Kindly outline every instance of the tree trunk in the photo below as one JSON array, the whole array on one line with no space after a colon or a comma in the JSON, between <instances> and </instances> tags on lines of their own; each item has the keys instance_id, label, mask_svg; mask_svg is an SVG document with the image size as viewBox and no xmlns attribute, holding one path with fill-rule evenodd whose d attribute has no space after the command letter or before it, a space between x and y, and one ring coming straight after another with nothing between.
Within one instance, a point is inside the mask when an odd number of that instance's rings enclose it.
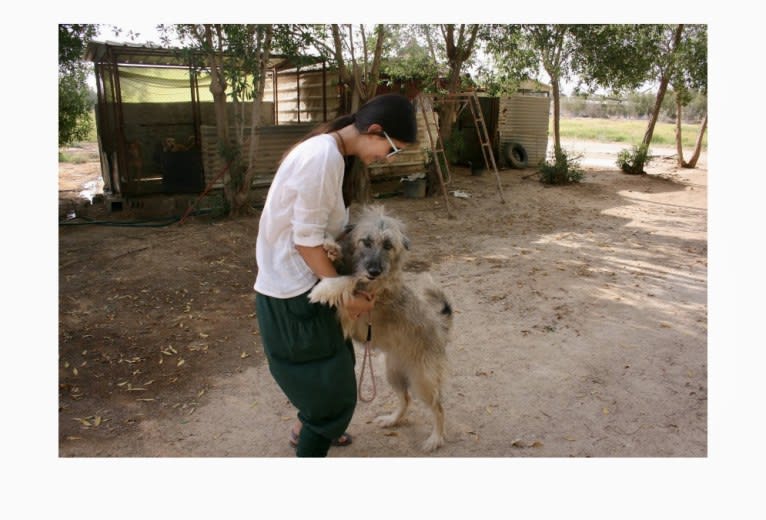
<instances>
[{"instance_id":1,"label":"tree trunk","mask_svg":"<svg viewBox=\"0 0 766 520\"><path fill-rule=\"evenodd\" d=\"M377 89L380 76L380 72L382 57L383 44L385 36L385 29L383 24L379 24L375 29L377 37L376 46L373 55L373 60L368 80L367 81L367 87L365 99L365 102L375 96Z\"/></svg>"},{"instance_id":2,"label":"tree trunk","mask_svg":"<svg viewBox=\"0 0 766 520\"><path fill-rule=\"evenodd\" d=\"M246 212L253 179L255 175L255 159L259 145L259 136L256 131L260 124L263 95L265 88L266 76L271 47L273 31L272 26L267 26L262 39L258 36L256 40L256 50L259 54L257 79L254 83L254 87L250 122L250 131L248 153L247 168L243 176L242 182L230 201L232 215L240 215Z\"/></svg>"},{"instance_id":3,"label":"tree trunk","mask_svg":"<svg viewBox=\"0 0 766 520\"><path fill-rule=\"evenodd\" d=\"M695 147L695 150L690 160L684 167L689 168L695 168L698 160L700 156L702 147L703 137L706 130L708 117L706 114L703 120L699 133Z\"/></svg>"},{"instance_id":4,"label":"tree trunk","mask_svg":"<svg viewBox=\"0 0 766 520\"><path fill-rule=\"evenodd\" d=\"M658 120L661 107L669 82L669 75L664 75L661 79L658 91L645 134L641 143L648 148L652 140L655 127Z\"/></svg>"},{"instance_id":5,"label":"tree trunk","mask_svg":"<svg viewBox=\"0 0 766 520\"><path fill-rule=\"evenodd\" d=\"M452 23L441 26L443 36L445 40L445 47L449 68L449 73L447 89L450 94L460 93L460 74L463 64L472 54L478 32L479 25L474 25L470 28L462 23L457 32L457 41L455 41L455 27ZM452 132L455 103L449 102L444 104L439 113L439 132L443 141L447 141Z\"/></svg>"},{"instance_id":6,"label":"tree trunk","mask_svg":"<svg viewBox=\"0 0 766 520\"><path fill-rule=\"evenodd\" d=\"M223 72L222 56L215 51L213 40L214 27L208 23L204 27L204 37L209 52L207 57L210 69L211 81L209 88L213 97L216 126L216 132L219 156L227 163L231 160L229 133L229 123L227 111L226 94L227 85ZM224 196L231 201L231 194L228 188L231 183L231 167L229 167L224 175L223 181L224 189ZM218 36L220 42L220 32Z\"/></svg>"},{"instance_id":7,"label":"tree trunk","mask_svg":"<svg viewBox=\"0 0 766 520\"><path fill-rule=\"evenodd\" d=\"M559 77L551 77L553 100L553 116L554 138L554 156L557 161L561 151L560 128L560 94Z\"/></svg>"},{"instance_id":8,"label":"tree trunk","mask_svg":"<svg viewBox=\"0 0 766 520\"><path fill-rule=\"evenodd\" d=\"M447 143L452 132L454 115L456 110L456 101L447 101L440 104L439 117L439 132L443 143ZM451 69L448 79L447 90L449 94L454 94L459 93L460 77L460 65Z\"/></svg>"},{"instance_id":9,"label":"tree trunk","mask_svg":"<svg viewBox=\"0 0 766 520\"><path fill-rule=\"evenodd\" d=\"M681 94L677 91L675 95L676 107L676 124L675 133L677 153L677 163L678 167L685 167L686 165L683 156L682 133L682 109Z\"/></svg>"},{"instance_id":10,"label":"tree trunk","mask_svg":"<svg viewBox=\"0 0 766 520\"><path fill-rule=\"evenodd\" d=\"M369 170L361 161L356 160L349 175L344 176L343 186L344 198L347 196L350 202L356 202L362 204L369 203L372 199L370 174Z\"/></svg>"},{"instance_id":11,"label":"tree trunk","mask_svg":"<svg viewBox=\"0 0 766 520\"><path fill-rule=\"evenodd\" d=\"M341 84L350 87L348 103L344 102L343 113L355 113L361 105L375 95L379 77L385 31L383 25L378 25L375 30L378 37L371 64L367 60L368 54L366 50L366 41L364 37L365 49L363 56L363 63L359 63L354 52L353 31L353 25L348 24L348 45L350 52L350 63L347 63L343 56L343 50L344 36L339 25L334 23L331 27L334 46L335 57L338 64L339 80ZM365 31L362 25L361 31Z\"/></svg>"},{"instance_id":12,"label":"tree trunk","mask_svg":"<svg viewBox=\"0 0 766 520\"><path fill-rule=\"evenodd\" d=\"M666 93L672 72L672 64L668 66L661 76L658 92L646 132L643 139L642 144L648 148L651 142L656 124L658 120L662 102ZM683 24L679 24L676 29L670 51L671 56L676 50L680 43L681 37L683 30Z\"/></svg>"}]
</instances>

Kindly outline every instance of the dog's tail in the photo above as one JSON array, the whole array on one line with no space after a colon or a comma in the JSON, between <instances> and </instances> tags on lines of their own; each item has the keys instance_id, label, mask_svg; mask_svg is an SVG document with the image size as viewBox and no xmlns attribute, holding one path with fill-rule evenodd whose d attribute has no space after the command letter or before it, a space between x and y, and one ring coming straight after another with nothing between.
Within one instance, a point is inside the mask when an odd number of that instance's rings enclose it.
<instances>
[{"instance_id":1,"label":"dog's tail","mask_svg":"<svg viewBox=\"0 0 766 520\"><path fill-rule=\"evenodd\" d=\"M425 288L424 293L424 297L431 307L431 308L435 310L440 320L441 326L446 333L451 327L453 316L453 308L450 301L442 289L434 285Z\"/></svg>"}]
</instances>

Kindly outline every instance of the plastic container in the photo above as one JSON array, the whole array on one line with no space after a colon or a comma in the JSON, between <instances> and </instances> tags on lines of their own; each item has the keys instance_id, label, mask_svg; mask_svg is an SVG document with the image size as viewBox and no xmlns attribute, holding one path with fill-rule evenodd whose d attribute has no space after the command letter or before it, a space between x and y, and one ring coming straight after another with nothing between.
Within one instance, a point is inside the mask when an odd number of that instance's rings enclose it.
<instances>
[{"instance_id":1,"label":"plastic container","mask_svg":"<svg viewBox=\"0 0 766 520\"><path fill-rule=\"evenodd\" d=\"M421 179L409 180L402 179L403 189L403 193L405 197L410 198L424 198L426 194L426 178L419 178Z\"/></svg>"}]
</instances>

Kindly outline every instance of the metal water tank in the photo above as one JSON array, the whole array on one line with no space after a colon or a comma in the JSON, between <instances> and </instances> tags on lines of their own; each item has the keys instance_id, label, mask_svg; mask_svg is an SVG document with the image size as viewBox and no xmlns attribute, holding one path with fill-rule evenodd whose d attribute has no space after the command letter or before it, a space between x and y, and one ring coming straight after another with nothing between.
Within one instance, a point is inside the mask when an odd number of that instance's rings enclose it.
<instances>
[{"instance_id":1,"label":"metal water tank","mask_svg":"<svg viewBox=\"0 0 766 520\"><path fill-rule=\"evenodd\" d=\"M507 166L507 162L502 159L507 143L520 143L526 151L528 158L528 166L533 167L546 158L548 139L548 131L550 115L550 97L548 91L528 91L517 93L511 96L500 97L498 125L499 149L502 163Z\"/></svg>"}]
</instances>

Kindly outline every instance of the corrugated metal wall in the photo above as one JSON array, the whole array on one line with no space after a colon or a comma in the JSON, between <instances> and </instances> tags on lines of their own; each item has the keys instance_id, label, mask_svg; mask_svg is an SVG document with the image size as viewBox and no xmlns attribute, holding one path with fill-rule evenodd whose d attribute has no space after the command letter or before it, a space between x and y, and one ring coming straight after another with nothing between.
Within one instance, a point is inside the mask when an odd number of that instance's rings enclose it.
<instances>
[{"instance_id":1,"label":"corrugated metal wall","mask_svg":"<svg viewBox=\"0 0 766 520\"><path fill-rule=\"evenodd\" d=\"M317 123L337 117L340 105L340 99L338 95L338 86L337 73L333 71L312 70L298 71L279 72L277 79L277 96L276 119L278 125L287 124L312 122ZM274 101L274 85L272 79L267 78L264 93L264 101ZM323 98L323 79L325 84L326 99Z\"/></svg>"},{"instance_id":2,"label":"corrugated metal wall","mask_svg":"<svg viewBox=\"0 0 766 520\"><path fill-rule=\"evenodd\" d=\"M252 185L269 185L276 171L278 163L285 151L298 141L317 125L314 123L258 127L255 132L259 137L258 151L255 165L256 175ZM215 126L203 125L201 129L202 147L202 156L204 168L206 185L213 181L225 166L225 162L221 159L217 151L218 143ZM213 186L218 187L223 187L222 178ZM245 134L249 135L250 128L245 128ZM234 132L233 127L230 132Z\"/></svg>"},{"instance_id":3,"label":"corrugated metal wall","mask_svg":"<svg viewBox=\"0 0 766 520\"><path fill-rule=\"evenodd\" d=\"M499 141L499 150L502 158L504 144L510 142L516 142L521 144L527 152L529 166L534 165L546 158L550 107L550 97L546 95L531 95L517 94L512 96L500 98L498 127Z\"/></svg>"}]
</instances>

